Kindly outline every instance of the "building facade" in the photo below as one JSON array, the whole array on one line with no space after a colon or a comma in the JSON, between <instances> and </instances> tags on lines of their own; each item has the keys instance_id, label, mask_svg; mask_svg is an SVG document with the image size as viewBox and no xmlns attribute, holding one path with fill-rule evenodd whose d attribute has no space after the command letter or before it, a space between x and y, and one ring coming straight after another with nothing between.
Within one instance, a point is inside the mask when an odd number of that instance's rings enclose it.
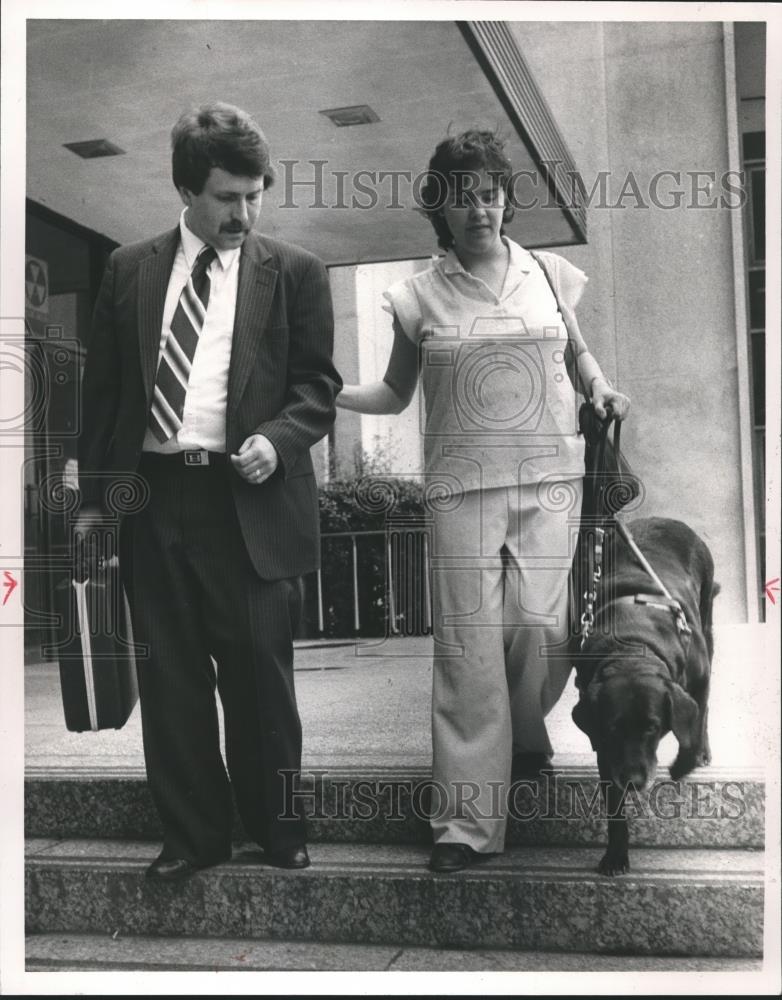
<instances>
[{"instance_id":1,"label":"building facade","mask_svg":"<svg viewBox=\"0 0 782 1000\"><path fill-rule=\"evenodd\" d=\"M428 24L394 26L412 43L442 39L454 48L449 62L432 67L430 116L417 94L388 93L401 76L390 54L344 43L351 31L362 32L362 42L379 44L366 26L323 22L316 33L346 64L332 100L348 103L358 95L344 81L363 80L362 96L388 111L351 153L356 166L377 147L379 161L404 148L403 165L420 170L451 121L449 107L462 123L494 126L492 99L518 147L556 188L550 211L517 212L512 236L528 246L554 248L587 273L590 282L578 311L584 336L609 377L633 400L622 444L645 486L640 513L680 518L704 536L714 555L722 591L716 610L718 623L738 623L762 619L761 583L764 554L765 31L763 22L611 22L509 22L503 29L527 75L516 74L513 61L492 60L501 43L481 29ZM153 121L146 145L158 174L148 175L140 158L123 211L89 194L112 189L110 171L130 168L130 159L74 165L70 192L62 169L50 183L45 156L30 156L47 139L63 145L56 131L57 99L73 104L79 85L76 33L40 23L30 43L28 153L27 301L30 348L49 375L49 405L31 431L24 474L26 544L30 567L45 566L57 541L40 500L45 479L73 476L73 421L78 419L78 374L102 267L112 247L134 237L132 203L158 216L156 199L169 199L171 226L179 211L165 167L167 133ZM373 217L329 211L285 211L285 171L281 171L274 209L264 207L261 228L309 246L317 235L330 268L336 318L336 361L347 383L382 378L391 345L391 319L381 306L384 288L428 264L427 247L437 250L428 221L411 210ZM352 472L361 453L378 456L392 474L418 475L423 464L419 399L403 415L380 419L341 413L331 438L315 448L320 478ZM359 130L344 129L300 139L309 156L339 156L338 140ZM27 575L31 623L45 613L51 581ZM132 121L129 95L126 107L94 112L95 131ZM89 59L102 60L122 85L120 53L91 43ZM437 91L435 81L454 71L455 58L466 90ZM154 22L135 22L121 33L142 32L175 45ZM348 237L354 217L375 242L352 247ZM138 85L137 49L127 51L127 73ZM231 94L222 80L222 96L252 108L248 94ZM383 228L392 224L390 259L383 260ZM161 123L175 117L172 98L159 109ZM523 88L533 78L538 89L526 106ZM562 141L573 161L555 162ZM133 129L113 137L129 148ZM303 91L292 95L289 107L304 104ZM180 39L201 30L189 22ZM203 70L193 55L192 74ZM285 44L305 44L293 34Z\"/></svg>"},{"instance_id":2,"label":"building facade","mask_svg":"<svg viewBox=\"0 0 782 1000\"><path fill-rule=\"evenodd\" d=\"M656 515L686 520L707 542L713 553L722 590L715 612L719 623L754 621L762 614L761 569L764 558L764 186L764 25L756 23L511 23L509 25L577 164L586 193L587 239L583 244L551 247L587 273L590 280L579 308L579 321L587 341L609 378L632 399L632 412L622 435L623 446L646 491L637 516ZM422 260L331 269L338 322L337 359L346 381L382 379L392 340L390 316L382 309L382 290L429 263ZM340 416L335 433L336 466L344 471L355 465L357 453L381 452L389 471L407 475L421 472L420 401L417 397L401 417ZM524 239L524 212L520 211L520 239ZM419 216L409 226L430 227Z\"/></svg>"}]
</instances>

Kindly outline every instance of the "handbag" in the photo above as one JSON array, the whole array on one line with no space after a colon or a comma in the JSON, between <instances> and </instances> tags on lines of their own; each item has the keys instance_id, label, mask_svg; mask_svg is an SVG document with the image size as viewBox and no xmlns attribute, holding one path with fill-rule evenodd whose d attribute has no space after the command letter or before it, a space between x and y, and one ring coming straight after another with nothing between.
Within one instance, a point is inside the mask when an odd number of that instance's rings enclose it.
<instances>
[{"instance_id":1,"label":"handbag","mask_svg":"<svg viewBox=\"0 0 782 1000\"><path fill-rule=\"evenodd\" d=\"M598 417L591 403L584 402L579 409L579 429L585 440L585 472L582 511L582 521L586 517L599 522L608 522L629 503L639 497L641 490L640 480L634 473L620 449L621 421L615 421L612 415L603 420Z\"/></svg>"}]
</instances>

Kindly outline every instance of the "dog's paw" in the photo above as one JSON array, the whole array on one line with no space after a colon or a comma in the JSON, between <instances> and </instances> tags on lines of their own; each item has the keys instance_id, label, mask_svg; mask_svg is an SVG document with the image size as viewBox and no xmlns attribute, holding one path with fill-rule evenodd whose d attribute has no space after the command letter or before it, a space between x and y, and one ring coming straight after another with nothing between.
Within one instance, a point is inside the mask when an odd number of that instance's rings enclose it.
<instances>
[{"instance_id":1,"label":"dog's paw","mask_svg":"<svg viewBox=\"0 0 782 1000\"><path fill-rule=\"evenodd\" d=\"M615 854L609 849L604 854L597 867L597 873L611 877L626 874L630 871L629 857L627 852Z\"/></svg>"},{"instance_id":2,"label":"dog's paw","mask_svg":"<svg viewBox=\"0 0 782 1000\"><path fill-rule=\"evenodd\" d=\"M676 758L670 766L670 775L673 781L679 781L692 771L698 764L698 758L695 753L688 751L684 753L680 751Z\"/></svg>"},{"instance_id":3,"label":"dog's paw","mask_svg":"<svg viewBox=\"0 0 782 1000\"><path fill-rule=\"evenodd\" d=\"M699 767L705 767L710 765L712 760L711 753L709 748L705 748L697 755L696 766Z\"/></svg>"}]
</instances>

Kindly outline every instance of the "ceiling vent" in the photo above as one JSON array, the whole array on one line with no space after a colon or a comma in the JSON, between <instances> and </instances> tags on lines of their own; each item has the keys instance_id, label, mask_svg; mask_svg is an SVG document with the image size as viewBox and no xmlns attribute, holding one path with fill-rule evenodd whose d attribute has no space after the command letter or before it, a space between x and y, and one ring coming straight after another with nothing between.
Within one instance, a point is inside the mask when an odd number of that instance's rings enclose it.
<instances>
[{"instance_id":1,"label":"ceiling vent","mask_svg":"<svg viewBox=\"0 0 782 1000\"><path fill-rule=\"evenodd\" d=\"M336 126L341 127L360 125L379 122L381 118L367 105L358 105L339 108L323 110L319 113L329 118Z\"/></svg>"},{"instance_id":2,"label":"ceiling vent","mask_svg":"<svg viewBox=\"0 0 782 1000\"><path fill-rule=\"evenodd\" d=\"M106 139L96 139L92 140L70 143L65 143L64 146L72 151L82 158L87 159L120 155L126 152Z\"/></svg>"}]
</instances>

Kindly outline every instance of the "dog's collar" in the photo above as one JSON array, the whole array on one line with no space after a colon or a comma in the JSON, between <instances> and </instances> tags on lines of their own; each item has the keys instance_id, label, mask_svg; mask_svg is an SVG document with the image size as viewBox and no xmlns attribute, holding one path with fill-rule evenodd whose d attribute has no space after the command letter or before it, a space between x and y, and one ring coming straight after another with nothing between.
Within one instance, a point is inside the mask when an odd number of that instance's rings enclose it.
<instances>
[{"instance_id":1,"label":"dog's collar","mask_svg":"<svg viewBox=\"0 0 782 1000\"><path fill-rule=\"evenodd\" d=\"M610 607L617 604L626 604L643 605L651 608L673 612L676 618L677 629L680 635L690 635L692 631L688 623L683 609L679 601L673 598L668 598L661 594L638 593L633 595L625 595L612 598L603 605L600 610L601 616L605 615Z\"/></svg>"},{"instance_id":2,"label":"dog's collar","mask_svg":"<svg viewBox=\"0 0 782 1000\"><path fill-rule=\"evenodd\" d=\"M668 598L660 593L639 593L614 597L601 605L595 622L604 620L612 607L620 604L638 606L645 606L652 609L672 613L676 616L677 632L686 654L692 630L688 624L683 610L679 602L673 598ZM586 654L582 653L576 670L576 684L579 689L585 689L603 669L604 653L597 656L590 654L587 647ZM661 665L672 679L675 679L675 669L664 657L656 656L652 659Z\"/></svg>"}]
</instances>

